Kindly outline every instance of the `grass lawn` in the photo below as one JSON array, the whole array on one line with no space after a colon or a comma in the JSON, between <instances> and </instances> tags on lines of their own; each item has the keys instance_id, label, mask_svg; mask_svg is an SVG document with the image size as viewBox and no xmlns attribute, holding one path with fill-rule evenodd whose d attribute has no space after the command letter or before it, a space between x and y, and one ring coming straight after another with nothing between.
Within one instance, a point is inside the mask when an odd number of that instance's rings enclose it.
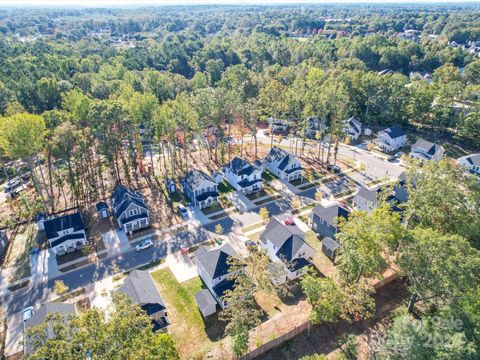
<instances>
[{"instance_id":1,"label":"grass lawn","mask_svg":"<svg viewBox=\"0 0 480 360\"><path fill-rule=\"evenodd\" d=\"M255 229L260 228L264 226L264 224L263 222L259 222L245 227L241 229L242 233L246 233Z\"/></svg>"},{"instance_id":2,"label":"grass lawn","mask_svg":"<svg viewBox=\"0 0 480 360\"><path fill-rule=\"evenodd\" d=\"M275 175L268 170L266 169L265 168L262 174L262 178L263 178L265 182L269 182L277 178Z\"/></svg>"},{"instance_id":3,"label":"grass lawn","mask_svg":"<svg viewBox=\"0 0 480 360\"><path fill-rule=\"evenodd\" d=\"M213 315L204 320L197 307L194 295L203 288L203 284L199 277L190 280L179 284L169 268L156 271L152 273L152 277L156 283L165 302L171 323L167 331L174 336L181 358L201 358L200 356L212 349L215 345L219 345L223 337L224 325L220 320L219 322L217 315Z\"/></svg>"},{"instance_id":4,"label":"grass lawn","mask_svg":"<svg viewBox=\"0 0 480 360\"><path fill-rule=\"evenodd\" d=\"M221 182L223 183L218 184L218 191L220 194L224 194L229 193L235 191L235 190L228 182L224 181Z\"/></svg>"},{"instance_id":5,"label":"grass lawn","mask_svg":"<svg viewBox=\"0 0 480 360\"><path fill-rule=\"evenodd\" d=\"M312 230L305 233L305 240L316 252L316 253L313 259L313 263L322 274L328 277L332 276L336 272L336 268L332 262L322 251L321 246L322 248L321 242L316 233Z\"/></svg>"},{"instance_id":6,"label":"grass lawn","mask_svg":"<svg viewBox=\"0 0 480 360\"><path fill-rule=\"evenodd\" d=\"M246 195L247 198L251 200L260 199L258 198L264 197L270 195L266 191L262 189L262 190L251 193Z\"/></svg>"},{"instance_id":7,"label":"grass lawn","mask_svg":"<svg viewBox=\"0 0 480 360\"><path fill-rule=\"evenodd\" d=\"M218 203L216 203L207 208L202 209L201 211L206 215L212 214L216 212L224 210L222 206Z\"/></svg>"}]
</instances>

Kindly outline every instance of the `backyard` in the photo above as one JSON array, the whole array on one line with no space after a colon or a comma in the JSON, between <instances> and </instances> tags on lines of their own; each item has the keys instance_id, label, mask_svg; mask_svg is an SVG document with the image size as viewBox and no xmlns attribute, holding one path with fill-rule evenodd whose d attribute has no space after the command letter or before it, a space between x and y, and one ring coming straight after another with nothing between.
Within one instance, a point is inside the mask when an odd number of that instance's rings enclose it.
<instances>
[{"instance_id":1,"label":"backyard","mask_svg":"<svg viewBox=\"0 0 480 360\"><path fill-rule=\"evenodd\" d=\"M153 272L152 276L158 287L167 307L171 324L168 329L175 339L181 356L186 358L187 353L189 358L195 358L194 352L199 356L208 353L214 347L222 343L224 328L224 323L219 320L217 314L211 316L204 320L197 307L195 299L195 294L204 287L202 281L198 277L179 284L172 272L168 268Z\"/></svg>"},{"instance_id":2,"label":"backyard","mask_svg":"<svg viewBox=\"0 0 480 360\"><path fill-rule=\"evenodd\" d=\"M313 230L310 230L305 233L305 242L311 246L316 252L312 262L315 266L325 277L330 277L336 273L336 269L333 263L322 251L322 245L321 241Z\"/></svg>"}]
</instances>

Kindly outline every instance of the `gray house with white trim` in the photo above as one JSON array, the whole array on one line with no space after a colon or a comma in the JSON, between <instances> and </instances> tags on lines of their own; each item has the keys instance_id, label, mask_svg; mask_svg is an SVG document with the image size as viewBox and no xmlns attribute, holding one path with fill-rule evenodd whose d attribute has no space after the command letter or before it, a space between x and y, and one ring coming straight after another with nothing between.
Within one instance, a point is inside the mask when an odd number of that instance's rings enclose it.
<instances>
[{"instance_id":1,"label":"gray house with white trim","mask_svg":"<svg viewBox=\"0 0 480 360\"><path fill-rule=\"evenodd\" d=\"M338 231L337 224L339 218L343 218L348 219L350 211L339 204L335 203L328 206L316 205L312 211L312 217L311 219L312 229L316 232L322 237L330 237L334 239Z\"/></svg>"},{"instance_id":2,"label":"gray house with white trim","mask_svg":"<svg viewBox=\"0 0 480 360\"><path fill-rule=\"evenodd\" d=\"M472 154L458 158L457 161L461 167L472 173L474 173L478 175L480 175L480 153L475 153L477 154Z\"/></svg>"},{"instance_id":3,"label":"gray house with white trim","mask_svg":"<svg viewBox=\"0 0 480 360\"><path fill-rule=\"evenodd\" d=\"M437 161L443 159L445 156L445 151L443 146L439 145L423 139L419 138L412 146L409 156L416 159L423 160L428 160Z\"/></svg>"},{"instance_id":4,"label":"gray house with white trim","mask_svg":"<svg viewBox=\"0 0 480 360\"><path fill-rule=\"evenodd\" d=\"M188 172L182 180L183 191L186 197L191 201L193 205L202 208L206 208L218 202L219 195L217 182L213 178L202 171L194 169Z\"/></svg>"},{"instance_id":5,"label":"gray house with white trim","mask_svg":"<svg viewBox=\"0 0 480 360\"><path fill-rule=\"evenodd\" d=\"M113 215L117 222L120 229L124 230L127 233L131 233L137 230L143 229L148 227L150 223L149 213L149 209L142 194L139 192L128 188L120 184L110 198L110 203Z\"/></svg>"}]
</instances>

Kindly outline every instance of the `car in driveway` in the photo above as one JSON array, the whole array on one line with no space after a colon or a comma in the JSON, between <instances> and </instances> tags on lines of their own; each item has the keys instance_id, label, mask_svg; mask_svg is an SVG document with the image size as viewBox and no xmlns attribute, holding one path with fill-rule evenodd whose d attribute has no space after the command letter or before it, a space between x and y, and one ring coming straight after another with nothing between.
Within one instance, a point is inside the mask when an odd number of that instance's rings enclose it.
<instances>
[{"instance_id":1,"label":"car in driveway","mask_svg":"<svg viewBox=\"0 0 480 360\"><path fill-rule=\"evenodd\" d=\"M181 204L180 203L177 207L179 213L184 220L188 220L189 219L189 215L187 210L186 207Z\"/></svg>"},{"instance_id":2,"label":"car in driveway","mask_svg":"<svg viewBox=\"0 0 480 360\"><path fill-rule=\"evenodd\" d=\"M337 173L341 171L340 167L336 165L330 164L328 164L327 167L328 170L333 173Z\"/></svg>"},{"instance_id":3,"label":"car in driveway","mask_svg":"<svg viewBox=\"0 0 480 360\"><path fill-rule=\"evenodd\" d=\"M30 319L33 315L34 314L34 310L33 306L28 306L30 307L26 307L23 311L23 323L24 323Z\"/></svg>"},{"instance_id":4,"label":"car in driveway","mask_svg":"<svg viewBox=\"0 0 480 360\"><path fill-rule=\"evenodd\" d=\"M136 251L139 252L143 250L147 249L151 247L153 247L153 242L149 239L147 239L140 242L140 243L136 245Z\"/></svg>"}]
</instances>

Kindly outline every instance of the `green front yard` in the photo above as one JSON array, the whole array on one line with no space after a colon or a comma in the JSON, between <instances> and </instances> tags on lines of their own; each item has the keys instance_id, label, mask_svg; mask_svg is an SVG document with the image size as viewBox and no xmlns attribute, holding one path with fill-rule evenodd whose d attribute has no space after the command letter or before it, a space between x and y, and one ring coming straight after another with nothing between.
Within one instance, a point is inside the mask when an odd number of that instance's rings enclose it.
<instances>
[{"instance_id":1,"label":"green front yard","mask_svg":"<svg viewBox=\"0 0 480 360\"><path fill-rule=\"evenodd\" d=\"M224 209L219 203L216 203L207 208L202 209L203 214L208 216L208 215L221 211L225 210Z\"/></svg>"},{"instance_id":2,"label":"green front yard","mask_svg":"<svg viewBox=\"0 0 480 360\"><path fill-rule=\"evenodd\" d=\"M171 323L168 330L174 337L180 354L182 358L200 358L215 346L220 344L223 337L224 325L220 320L219 322L217 315L213 315L204 320L197 307L194 295L204 287L202 282L198 276L190 280L179 284L169 268L156 271L152 273L152 277L156 283L165 302Z\"/></svg>"}]
</instances>

